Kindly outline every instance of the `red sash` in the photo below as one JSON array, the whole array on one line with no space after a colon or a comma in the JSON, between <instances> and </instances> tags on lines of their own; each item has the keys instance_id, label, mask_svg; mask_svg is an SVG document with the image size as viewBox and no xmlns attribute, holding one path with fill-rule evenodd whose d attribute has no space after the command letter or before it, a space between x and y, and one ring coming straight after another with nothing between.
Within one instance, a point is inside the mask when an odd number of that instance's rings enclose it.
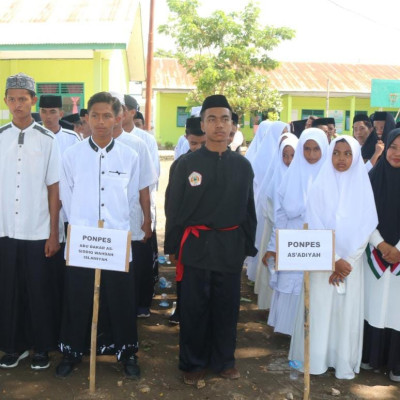
<instances>
[{"instance_id":1,"label":"red sash","mask_svg":"<svg viewBox=\"0 0 400 400\"><path fill-rule=\"evenodd\" d=\"M182 263L182 256L183 246L187 239L190 234L192 234L196 237L199 238L201 230L205 231L209 231L213 229L204 225L197 225L195 226L188 226L185 230L180 243L180 247L178 260L176 264L176 281L181 281L183 276L183 271L184 267ZM240 226L238 225L226 228L216 229L214 230L220 231L229 231L237 229Z\"/></svg>"}]
</instances>

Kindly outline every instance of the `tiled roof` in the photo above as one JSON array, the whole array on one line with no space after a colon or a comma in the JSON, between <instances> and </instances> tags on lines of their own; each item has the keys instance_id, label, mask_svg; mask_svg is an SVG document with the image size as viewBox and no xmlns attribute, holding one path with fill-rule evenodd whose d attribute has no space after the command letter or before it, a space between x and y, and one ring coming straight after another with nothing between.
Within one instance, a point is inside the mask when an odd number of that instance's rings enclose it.
<instances>
[{"instance_id":1,"label":"tiled roof","mask_svg":"<svg viewBox=\"0 0 400 400\"><path fill-rule=\"evenodd\" d=\"M387 79L400 80L400 66L380 65L350 64L318 63L292 62L282 62L279 67L266 73L269 77L271 86L283 94L313 95L317 96L326 93L329 78L329 90L331 96L348 96L352 95L369 96L371 89L371 79ZM176 59L166 58L155 58L154 65L154 73L153 90L185 91L194 88L193 79L187 75L184 69Z\"/></svg>"},{"instance_id":2,"label":"tiled roof","mask_svg":"<svg viewBox=\"0 0 400 400\"><path fill-rule=\"evenodd\" d=\"M108 43L128 43L139 3L139 0L1 0L0 15L0 45L45 44L55 44Z\"/></svg>"}]
</instances>

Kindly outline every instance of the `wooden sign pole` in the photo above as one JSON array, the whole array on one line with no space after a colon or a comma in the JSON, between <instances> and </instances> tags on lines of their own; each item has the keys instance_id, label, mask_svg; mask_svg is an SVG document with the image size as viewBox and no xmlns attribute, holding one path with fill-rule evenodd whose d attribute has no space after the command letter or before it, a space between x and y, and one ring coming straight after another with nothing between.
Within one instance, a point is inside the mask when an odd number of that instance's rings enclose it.
<instances>
[{"instance_id":1,"label":"wooden sign pole","mask_svg":"<svg viewBox=\"0 0 400 400\"><path fill-rule=\"evenodd\" d=\"M304 385L303 400L310 400L310 296L310 272L317 271L330 271L334 269L335 257L335 234L333 230L323 229L308 230L308 224L304 223L303 229L277 229L276 234L276 262L275 267L276 271L302 271L304 279L304 354L303 362L304 376ZM298 246L304 248L299 252L295 251ZM313 247L321 248L315 253ZM311 250L311 254L306 252ZM311 248L307 251L305 248Z\"/></svg>"},{"instance_id":2,"label":"wooden sign pole","mask_svg":"<svg viewBox=\"0 0 400 400\"><path fill-rule=\"evenodd\" d=\"M101 269L95 269L94 293L93 300L93 313L92 317L91 338L90 366L90 375L89 390L91 394L94 394L96 389L95 387L96 377L96 365L97 343L97 327L98 323L99 301L100 293L101 273ZM104 225L104 221L99 219L98 223L98 227L103 229Z\"/></svg>"},{"instance_id":3,"label":"wooden sign pole","mask_svg":"<svg viewBox=\"0 0 400 400\"><path fill-rule=\"evenodd\" d=\"M304 328L304 387L303 400L309 400L310 392L310 335L309 337L310 329L310 317L309 313L310 303L310 271L304 271ZM303 229L308 230L308 224L304 224Z\"/></svg>"}]
</instances>

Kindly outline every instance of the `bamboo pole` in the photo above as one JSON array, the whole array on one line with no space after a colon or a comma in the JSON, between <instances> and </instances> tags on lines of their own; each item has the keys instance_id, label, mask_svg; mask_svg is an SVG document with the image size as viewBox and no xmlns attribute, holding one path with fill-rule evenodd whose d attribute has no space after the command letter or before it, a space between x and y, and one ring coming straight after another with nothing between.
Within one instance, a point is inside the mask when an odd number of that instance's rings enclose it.
<instances>
[{"instance_id":1,"label":"bamboo pole","mask_svg":"<svg viewBox=\"0 0 400 400\"><path fill-rule=\"evenodd\" d=\"M310 302L310 271L304 271L304 387L303 400L309 400L310 392L310 339L309 335L310 327L310 318L309 314ZM308 230L308 224L304 224L303 229Z\"/></svg>"},{"instance_id":2,"label":"bamboo pole","mask_svg":"<svg viewBox=\"0 0 400 400\"><path fill-rule=\"evenodd\" d=\"M93 300L93 313L92 317L91 338L90 366L90 372L89 393L94 394L96 389L95 385L96 381L96 365L97 343L97 329L98 321L99 301L100 293L101 273L101 269L95 269L94 291ZM99 219L98 224L99 229L104 227L104 221Z\"/></svg>"}]
</instances>

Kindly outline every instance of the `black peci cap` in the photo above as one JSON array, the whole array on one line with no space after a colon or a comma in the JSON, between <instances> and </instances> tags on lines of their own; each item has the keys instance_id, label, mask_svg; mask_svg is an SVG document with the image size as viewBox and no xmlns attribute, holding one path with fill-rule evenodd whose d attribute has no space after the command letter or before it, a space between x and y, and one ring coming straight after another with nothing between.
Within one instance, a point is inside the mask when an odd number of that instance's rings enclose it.
<instances>
[{"instance_id":1,"label":"black peci cap","mask_svg":"<svg viewBox=\"0 0 400 400\"><path fill-rule=\"evenodd\" d=\"M80 115L77 113L73 113L75 114L71 114L62 118L62 120L66 121L72 124L75 123L77 123L81 121L80 119Z\"/></svg>"},{"instance_id":2,"label":"black peci cap","mask_svg":"<svg viewBox=\"0 0 400 400\"><path fill-rule=\"evenodd\" d=\"M355 122L364 121L371 122L371 121L368 115L366 114L358 114L354 116L353 121L353 125Z\"/></svg>"},{"instance_id":3,"label":"black peci cap","mask_svg":"<svg viewBox=\"0 0 400 400\"><path fill-rule=\"evenodd\" d=\"M302 132L304 131L307 120L308 119L302 119L304 120L300 120L292 121L291 123L293 127L293 133L299 138Z\"/></svg>"},{"instance_id":4,"label":"black peci cap","mask_svg":"<svg viewBox=\"0 0 400 400\"><path fill-rule=\"evenodd\" d=\"M224 95L216 94L218 95L212 95L207 97L204 101L202 105L201 112L199 113L203 113L206 109L219 107L224 108L231 110L231 108L228 102L228 101Z\"/></svg>"},{"instance_id":5,"label":"black peci cap","mask_svg":"<svg viewBox=\"0 0 400 400\"><path fill-rule=\"evenodd\" d=\"M316 127L322 125L334 124L335 122L333 118L319 118L317 119L312 121L312 127ZM332 121L333 119L333 123Z\"/></svg>"},{"instance_id":6,"label":"black peci cap","mask_svg":"<svg viewBox=\"0 0 400 400\"><path fill-rule=\"evenodd\" d=\"M62 98L61 96L53 95L41 95L39 101L39 107L42 108L62 108Z\"/></svg>"},{"instance_id":7,"label":"black peci cap","mask_svg":"<svg viewBox=\"0 0 400 400\"><path fill-rule=\"evenodd\" d=\"M74 130L74 125L71 123L62 119L60 121L59 119L59 124L62 128L70 130Z\"/></svg>"}]
</instances>

